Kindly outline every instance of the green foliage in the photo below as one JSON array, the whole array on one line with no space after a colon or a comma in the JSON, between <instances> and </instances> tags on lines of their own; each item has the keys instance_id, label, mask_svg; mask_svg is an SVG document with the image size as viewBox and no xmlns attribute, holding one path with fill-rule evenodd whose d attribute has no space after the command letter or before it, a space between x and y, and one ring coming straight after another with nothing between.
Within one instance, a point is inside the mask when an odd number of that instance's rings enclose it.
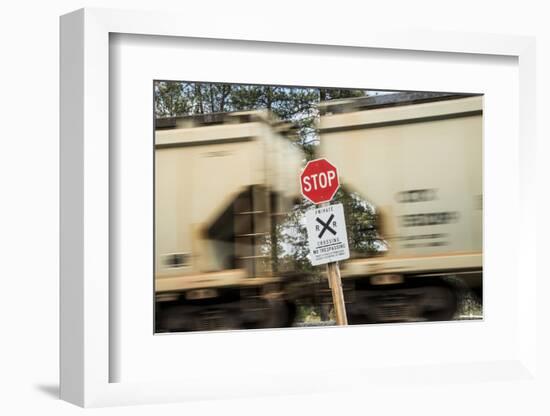
<instances>
[{"instance_id":1,"label":"green foliage","mask_svg":"<svg viewBox=\"0 0 550 416\"><path fill-rule=\"evenodd\" d=\"M317 312L315 307L311 305L301 305L297 307L296 322L304 322L313 317L318 316Z\"/></svg>"},{"instance_id":2,"label":"green foliage","mask_svg":"<svg viewBox=\"0 0 550 416\"><path fill-rule=\"evenodd\" d=\"M334 203L342 203L346 220L346 227L350 249L350 255L358 257L362 257L370 255L380 251L380 249L384 247L384 243L380 240L376 230L376 215L373 207L356 192L349 192L345 187L341 186L333 200Z\"/></svg>"},{"instance_id":3,"label":"green foliage","mask_svg":"<svg viewBox=\"0 0 550 416\"><path fill-rule=\"evenodd\" d=\"M174 82L155 82L154 88L155 106L155 112L157 117L172 117L182 114L186 114L190 111L192 104L188 97L190 85L186 83Z\"/></svg>"},{"instance_id":4,"label":"green foliage","mask_svg":"<svg viewBox=\"0 0 550 416\"><path fill-rule=\"evenodd\" d=\"M309 252L306 227L305 224L305 212L314 205L304 199L301 203L295 205L282 222L277 225L277 231L281 245L279 260L280 267L282 271L288 271L312 273L316 273L318 269L312 266L308 258Z\"/></svg>"}]
</instances>

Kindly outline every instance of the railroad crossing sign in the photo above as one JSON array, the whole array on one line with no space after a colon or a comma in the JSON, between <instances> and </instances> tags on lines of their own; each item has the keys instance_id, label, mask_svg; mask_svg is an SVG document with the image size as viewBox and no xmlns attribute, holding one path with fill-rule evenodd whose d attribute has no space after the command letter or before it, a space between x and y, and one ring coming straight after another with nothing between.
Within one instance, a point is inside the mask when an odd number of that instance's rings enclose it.
<instances>
[{"instance_id":1,"label":"railroad crossing sign","mask_svg":"<svg viewBox=\"0 0 550 416\"><path fill-rule=\"evenodd\" d=\"M336 167L329 162L324 158L309 161L306 165L300 177L302 195L313 203L318 204L328 202L333 198L339 187L339 181Z\"/></svg>"},{"instance_id":2,"label":"railroad crossing sign","mask_svg":"<svg viewBox=\"0 0 550 416\"><path fill-rule=\"evenodd\" d=\"M347 259L350 257L344 214L343 204L336 204L311 209L306 212L306 224L310 254L310 261L314 266Z\"/></svg>"},{"instance_id":3,"label":"railroad crossing sign","mask_svg":"<svg viewBox=\"0 0 550 416\"><path fill-rule=\"evenodd\" d=\"M333 302L337 325L347 325L347 318L342 284L339 267L337 261L350 258L344 214L342 204L328 205L339 188L339 181L336 167L322 157L307 163L300 177L302 195L315 204L324 204L306 212L306 224L311 262L313 266L326 264L328 282L332 292Z\"/></svg>"}]
</instances>

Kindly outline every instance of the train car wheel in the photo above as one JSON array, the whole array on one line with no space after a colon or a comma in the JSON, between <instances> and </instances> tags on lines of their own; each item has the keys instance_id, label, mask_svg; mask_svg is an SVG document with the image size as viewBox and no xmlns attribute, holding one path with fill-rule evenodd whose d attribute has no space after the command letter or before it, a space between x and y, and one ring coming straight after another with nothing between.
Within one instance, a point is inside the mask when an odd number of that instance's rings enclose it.
<instances>
[{"instance_id":1,"label":"train car wheel","mask_svg":"<svg viewBox=\"0 0 550 416\"><path fill-rule=\"evenodd\" d=\"M422 317L428 321L443 321L452 320L458 308L458 299L456 294L451 287L443 285L431 286L426 288L425 302L423 306L423 312Z\"/></svg>"}]
</instances>

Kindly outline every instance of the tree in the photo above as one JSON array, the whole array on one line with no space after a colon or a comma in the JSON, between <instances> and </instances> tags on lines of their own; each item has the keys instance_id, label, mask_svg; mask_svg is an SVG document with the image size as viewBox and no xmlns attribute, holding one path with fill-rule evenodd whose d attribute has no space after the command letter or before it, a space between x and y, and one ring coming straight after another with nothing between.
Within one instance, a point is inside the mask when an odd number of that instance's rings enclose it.
<instances>
[{"instance_id":1,"label":"tree","mask_svg":"<svg viewBox=\"0 0 550 416\"><path fill-rule=\"evenodd\" d=\"M355 192L351 192L342 185L334 197L334 201L343 204L346 221L346 227L351 256L360 257L370 256L378 252L386 246L385 242L381 239L376 230L376 214L373 206L369 203L359 194Z\"/></svg>"},{"instance_id":2,"label":"tree","mask_svg":"<svg viewBox=\"0 0 550 416\"><path fill-rule=\"evenodd\" d=\"M172 117L188 113L191 108L191 103L187 96L190 85L187 83L164 81L155 82L154 87L155 109L156 117Z\"/></svg>"}]
</instances>

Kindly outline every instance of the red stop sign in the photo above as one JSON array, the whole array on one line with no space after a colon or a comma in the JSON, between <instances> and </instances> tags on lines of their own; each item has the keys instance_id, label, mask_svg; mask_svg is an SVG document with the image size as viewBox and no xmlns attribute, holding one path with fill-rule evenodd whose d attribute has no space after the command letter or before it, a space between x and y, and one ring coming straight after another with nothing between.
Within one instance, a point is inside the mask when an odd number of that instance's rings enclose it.
<instances>
[{"instance_id":1,"label":"red stop sign","mask_svg":"<svg viewBox=\"0 0 550 416\"><path fill-rule=\"evenodd\" d=\"M301 189L302 195L313 203L318 204L328 202L333 198L339 187L339 181L336 167L322 157L321 159L312 160L307 163L300 177L301 183Z\"/></svg>"}]
</instances>

